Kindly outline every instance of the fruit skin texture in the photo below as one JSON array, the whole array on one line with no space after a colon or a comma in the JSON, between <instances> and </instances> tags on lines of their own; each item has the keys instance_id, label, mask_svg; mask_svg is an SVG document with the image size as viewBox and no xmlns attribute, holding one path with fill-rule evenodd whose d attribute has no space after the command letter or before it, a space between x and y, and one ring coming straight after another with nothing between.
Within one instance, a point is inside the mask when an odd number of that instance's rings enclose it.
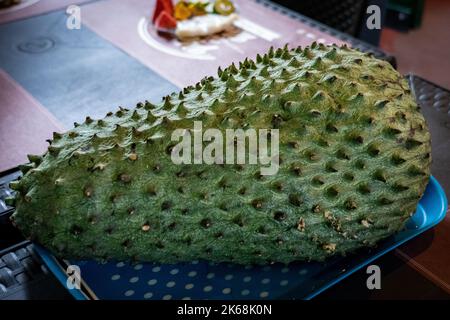
<instances>
[{"instance_id":1,"label":"fruit skin texture","mask_svg":"<svg viewBox=\"0 0 450 320\"><path fill-rule=\"evenodd\" d=\"M346 47L326 46L314 43L306 48L269 50L266 54L219 71L219 78L206 78L199 83L166 97L157 106L147 102L133 110L121 109L100 120L87 119L69 132L55 135L47 153L42 157L30 156L31 164L23 166L25 177L12 185L18 192L13 220L26 236L38 242L62 258L127 259L168 263L198 259L235 262L240 264L318 260L372 245L403 228L405 222L415 210L428 182L430 171L430 133L406 82L388 63ZM175 128L193 128L193 120L203 120L203 128L278 128L280 136L280 169L275 176L260 176L260 165L175 165L170 160L171 134Z\"/></svg>"}]
</instances>

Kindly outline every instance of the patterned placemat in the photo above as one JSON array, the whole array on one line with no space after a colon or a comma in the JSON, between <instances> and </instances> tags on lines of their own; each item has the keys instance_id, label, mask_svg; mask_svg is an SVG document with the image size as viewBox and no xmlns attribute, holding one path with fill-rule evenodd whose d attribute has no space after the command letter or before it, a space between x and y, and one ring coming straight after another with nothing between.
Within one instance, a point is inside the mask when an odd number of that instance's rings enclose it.
<instances>
[{"instance_id":1,"label":"patterned placemat","mask_svg":"<svg viewBox=\"0 0 450 320\"><path fill-rule=\"evenodd\" d=\"M38 15L68 7L70 5L77 5L88 2L94 0L23 0L18 4L4 9L0 9L0 24L9 22L30 17Z\"/></svg>"},{"instance_id":2,"label":"patterned placemat","mask_svg":"<svg viewBox=\"0 0 450 320\"><path fill-rule=\"evenodd\" d=\"M155 1L135 0L125 2L120 0L113 0L88 4L82 7L82 22L97 33L173 83L180 87L195 83L205 76L215 75L219 66L226 66L233 62L238 62L248 57L254 59L257 53L265 53L271 46L280 47L288 43L292 46L306 46L314 41L326 43L343 43L343 41L320 30L312 27L279 11L253 0L235 0L240 19L236 22L237 28L221 37L213 37L207 40L190 42L181 42L175 39L161 36L154 29L149 20L152 14ZM107 19L98 19L105 12L109 13Z\"/></svg>"},{"instance_id":3,"label":"patterned placemat","mask_svg":"<svg viewBox=\"0 0 450 320\"><path fill-rule=\"evenodd\" d=\"M172 84L84 26L79 30L70 30L66 28L66 16L63 10L7 24L0 25L0 66L38 101L50 111L66 128L71 128L74 122L82 122L88 114L94 118L103 118L107 112L115 109L119 106L134 107L137 102L147 100L154 102L159 101L161 97L176 90L176 86Z\"/></svg>"},{"instance_id":4,"label":"patterned placemat","mask_svg":"<svg viewBox=\"0 0 450 320\"><path fill-rule=\"evenodd\" d=\"M51 138L53 131L62 131L62 125L25 90L9 76L4 71L0 69L0 99L1 103L0 112L0 172L9 169L19 164L28 162L26 154L40 154L44 152L48 145L45 140Z\"/></svg>"}]
</instances>

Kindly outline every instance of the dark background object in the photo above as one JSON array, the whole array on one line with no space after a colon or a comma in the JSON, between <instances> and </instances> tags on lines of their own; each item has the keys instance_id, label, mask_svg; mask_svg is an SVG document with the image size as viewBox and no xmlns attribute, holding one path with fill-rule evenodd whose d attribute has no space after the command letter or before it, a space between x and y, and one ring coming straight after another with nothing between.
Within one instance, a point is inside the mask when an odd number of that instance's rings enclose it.
<instances>
[{"instance_id":1,"label":"dark background object","mask_svg":"<svg viewBox=\"0 0 450 320\"><path fill-rule=\"evenodd\" d=\"M385 26L401 31L407 31L411 29L415 29L420 27L421 25L424 7L424 0L389 0L387 5Z\"/></svg>"},{"instance_id":2,"label":"dark background object","mask_svg":"<svg viewBox=\"0 0 450 320\"><path fill-rule=\"evenodd\" d=\"M380 49L379 49L377 45L374 45L356 38L353 36L344 32L330 27L325 24L307 16L299 13L276 2L272 0L255 0L259 3L283 14L287 15L291 18L296 19L309 26L317 29L321 31L329 34L339 39L348 43L352 47L360 50L364 52L371 52L377 58L382 59L387 61L395 68L397 68L397 64L395 56L391 55Z\"/></svg>"},{"instance_id":3,"label":"dark background object","mask_svg":"<svg viewBox=\"0 0 450 320\"><path fill-rule=\"evenodd\" d=\"M0 300L35 300L58 299L72 299L69 293L48 270L34 251L34 246L28 241L24 241L4 250L0 250Z\"/></svg>"},{"instance_id":4,"label":"dark background object","mask_svg":"<svg viewBox=\"0 0 450 320\"><path fill-rule=\"evenodd\" d=\"M408 78L411 88L422 111L428 124L432 139L432 165L431 172L440 182L447 196L450 197L450 155L449 151L450 141L450 90L437 85L431 82L411 74Z\"/></svg>"},{"instance_id":5,"label":"dark background object","mask_svg":"<svg viewBox=\"0 0 450 320\"><path fill-rule=\"evenodd\" d=\"M378 45L381 34L381 30L369 30L366 25L366 21L369 15L366 12L369 5L378 5L381 10L381 27L383 24L387 4L387 0L334 0L325 0L321 1L309 0L303 0L299 1L293 0L273 0L278 3L302 14L325 24L345 33L374 45Z\"/></svg>"},{"instance_id":6,"label":"dark background object","mask_svg":"<svg viewBox=\"0 0 450 320\"><path fill-rule=\"evenodd\" d=\"M13 208L5 204L5 199L14 195L14 191L10 189L8 185L10 181L15 180L21 175L20 171L15 170L17 169L13 169L6 172L3 172L0 176L0 251L13 245L23 240L23 238L18 230L11 225L9 218L13 211Z\"/></svg>"},{"instance_id":7,"label":"dark background object","mask_svg":"<svg viewBox=\"0 0 450 320\"><path fill-rule=\"evenodd\" d=\"M50 299L71 299L71 295L46 268L37 254L36 254L32 243L24 239L18 230L11 223L9 218L15 209L5 204L5 199L13 195L14 191L9 188L9 182L18 178L21 174L17 167L6 172L0 173L0 300L27 300L31 299L35 300Z\"/></svg>"}]
</instances>

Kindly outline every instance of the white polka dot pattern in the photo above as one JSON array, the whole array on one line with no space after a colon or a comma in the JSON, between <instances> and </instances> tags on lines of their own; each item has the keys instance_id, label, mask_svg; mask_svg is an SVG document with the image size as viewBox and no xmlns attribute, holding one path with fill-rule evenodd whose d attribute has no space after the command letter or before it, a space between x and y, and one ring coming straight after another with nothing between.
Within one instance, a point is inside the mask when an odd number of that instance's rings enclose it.
<instances>
[{"instance_id":1,"label":"white polka dot pattern","mask_svg":"<svg viewBox=\"0 0 450 320\"><path fill-rule=\"evenodd\" d=\"M229 294L231 292L231 288L224 288L222 291L223 294Z\"/></svg>"},{"instance_id":2,"label":"white polka dot pattern","mask_svg":"<svg viewBox=\"0 0 450 320\"><path fill-rule=\"evenodd\" d=\"M232 264L214 263L199 261L192 261L191 263L171 264L157 264L145 263L133 264L125 262L108 263L100 267L107 272L108 278L104 280L111 283L105 285L105 298L169 300L194 299L270 299L280 297L291 290L301 287L302 283L308 283L309 279L321 268L313 268L314 263L306 264L292 264L288 265L276 264L261 266L241 266ZM121 297L113 296L114 292L121 292ZM99 272L93 279L98 279ZM119 288L117 291L110 288ZM98 269L100 264L96 264Z\"/></svg>"},{"instance_id":3,"label":"white polka dot pattern","mask_svg":"<svg viewBox=\"0 0 450 320\"><path fill-rule=\"evenodd\" d=\"M120 275L118 274L116 274L112 276L111 279L111 280L115 281L120 279Z\"/></svg>"},{"instance_id":4,"label":"white polka dot pattern","mask_svg":"<svg viewBox=\"0 0 450 320\"><path fill-rule=\"evenodd\" d=\"M153 297L153 293L152 292L148 292L144 294L144 299L149 299Z\"/></svg>"},{"instance_id":5,"label":"white polka dot pattern","mask_svg":"<svg viewBox=\"0 0 450 320\"><path fill-rule=\"evenodd\" d=\"M185 289L188 290L192 289L194 286L193 284L189 283L190 284L186 284Z\"/></svg>"},{"instance_id":6,"label":"white polka dot pattern","mask_svg":"<svg viewBox=\"0 0 450 320\"><path fill-rule=\"evenodd\" d=\"M129 297L133 295L134 295L135 291L134 293L134 290L129 290L125 291L124 295L127 297Z\"/></svg>"},{"instance_id":7,"label":"white polka dot pattern","mask_svg":"<svg viewBox=\"0 0 450 320\"><path fill-rule=\"evenodd\" d=\"M213 287L208 285L207 287L206 285L203 289L204 292L208 292L212 291Z\"/></svg>"},{"instance_id":8,"label":"white polka dot pattern","mask_svg":"<svg viewBox=\"0 0 450 320\"><path fill-rule=\"evenodd\" d=\"M148 284L148 285L152 286L156 284L158 282L157 279L152 279L147 282Z\"/></svg>"}]
</instances>

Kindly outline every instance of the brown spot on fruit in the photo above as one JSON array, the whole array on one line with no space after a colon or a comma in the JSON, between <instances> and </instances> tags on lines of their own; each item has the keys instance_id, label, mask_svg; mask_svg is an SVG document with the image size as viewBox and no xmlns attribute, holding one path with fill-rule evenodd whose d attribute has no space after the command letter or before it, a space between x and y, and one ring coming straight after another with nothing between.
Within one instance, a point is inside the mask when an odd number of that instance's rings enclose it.
<instances>
[{"instance_id":1,"label":"brown spot on fruit","mask_svg":"<svg viewBox=\"0 0 450 320\"><path fill-rule=\"evenodd\" d=\"M119 177L119 178L122 182L127 183L131 182L131 176L127 174L121 174Z\"/></svg>"},{"instance_id":2,"label":"brown spot on fruit","mask_svg":"<svg viewBox=\"0 0 450 320\"><path fill-rule=\"evenodd\" d=\"M297 225L297 229L301 232L304 232L306 224L305 223L304 219L302 218L300 218Z\"/></svg>"},{"instance_id":3,"label":"brown spot on fruit","mask_svg":"<svg viewBox=\"0 0 450 320\"><path fill-rule=\"evenodd\" d=\"M370 226L370 222L368 220L364 219L360 221L362 222L361 223L364 227L369 228Z\"/></svg>"},{"instance_id":4,"label":"brown spot on fruit","mask_svg":"<svg viewBox=\"0 0 450 320\"><path fill-rule=\"evenodd\" d=\"M128 158L130 159L128 160L135 161L139 158L138 157L136 153L132 153L130 154L129 154Z\"/></svg>"},{"instance_id":5,"label":"brown spot on fruit","mask_svg":"<svg viewBox=\"0 0 450 320\"><path fill-rule=\"evenodd\" d=\"M335 252L336 248L336 244L332 243L328 243L330 244L325 244L321 247L329 253L331 253Z\"/></svg>"},{"instance_id":6,"label":"brown spot on fruit","mask_svg":"<svg viewBox=\"0 0 450 320\"><path fill-rule=\"evenodd\" d=\"M87 197L91 197L93 193L93 191L92 187L86 187L84 190L84 195Z\"/></svg>"}]
</instances>

